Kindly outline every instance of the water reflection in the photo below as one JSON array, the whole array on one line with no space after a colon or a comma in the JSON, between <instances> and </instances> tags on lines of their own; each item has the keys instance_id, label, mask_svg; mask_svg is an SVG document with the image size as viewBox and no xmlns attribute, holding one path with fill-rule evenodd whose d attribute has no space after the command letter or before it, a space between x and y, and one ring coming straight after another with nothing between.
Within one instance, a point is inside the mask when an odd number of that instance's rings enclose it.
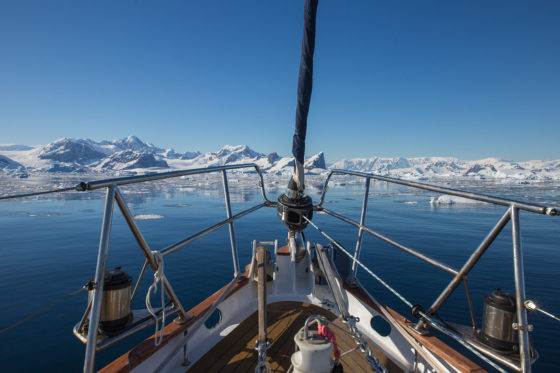
<instances>
[{"instance_id":1,"label":"water reflection","mask_svg":"<svg viewBox=\"0 0 560 373\"><path fill-rule=\"evenodd\" d=\"M12 320L21 312L29 313L49 302L47 295L57 295L89 279L94 270L105 192L101 190L90 192L71 192L0 202L0 215L3 225L1 293L7 294L17 286L18 292L5 306L1 319ZM375 181L371 185L366 224L386 235L444 262L459 268L502 213L497 209L463 208L458 205L431 209L430 200L436 193ZM161 249L225 218L224 197L221 175L194 176L120 187L137 220L145 236L153 249ZM172 255L166 265L166 273L176 286L177 291L191 307L224 284L232 273L228 231L225 227ZM366 234L361 259L393 286L417 303L430 304L449 278L433 271L431 267ZM528 294L550 300L549 309L559 308L560 291L553 280L558 278L558 229L559 219L531 215L531 219L523 219L523 233L528 283ZM36 353L32 340L40 344L61 361L70 362L64 368L79 366L83 352L67 353L68 348L82 348L68 331L82 315L85 299L78 299L71 313L66 307L64 314L66 326L51 313L44 317L54 326L38 336L33 322L11 335L0 336L0 343L11 343L26 356ZM469 276L474 303L480 305L485 294L495 286L511 286L511 245L511 235L507 228ZM441 180L433 183L444 186L550 205L557 204L560 196L560 186L554 183L522 184L504 184L488 181L473 182ZM286 239L286 229L278 220L273 209L262 209L237 221L235 225L241 263L248 263L250 256L250 239ZM334 177L324 203L353 220L359 220L364 188L363 178ZM111 263L139 269L144 261L122 217L117 212L113 224L110 258ZM262 199L256 175L234 175L228 178L234 211L248 208L244 204L260 203ZM28 192L49 186L62 187L83 181L83 177L55 176L35 179L0 181L4 193ZM324 214L315 214L314 221L349 249L355 248L357 231ZM268 199L275 200L285 189L289 178L283 176L265 175L264 181ZM441 313L455 321L461 321L466 302L458 291L458 299L445 305ZM307 193L317 202L323 187L324 176L306 177ZM558 329L541 328L535 330L536 341L552 340ZM360 270L358 274L367 288L382 296L384 290ZM536 342L544 357L538 364L547 368L553 366L554 354L546 351L542 342ZM305 233L310 241L325 243L325 239L309 228ZM383 300L398 307L398 301L388 294ZM4 361L14 352L6 350L0 359ZM52 340L62 341L58 349L52 346ZM65 268L64 274L51 268ZM200 283L205 282L193 290L192 283Z\"/></svg>"},{"instance_id":2,"label":"water reflection","mask_svg":"<svg viewBox=\"0 0 560 373\"><path fill-rule=\"evenodd\" d=\"M158 197L170 200L185 197L200 196L210 198L224 198L223 184L221 174L212 174L194 175L151 182L146 182L121 186L120 189L128 203L136 204L149 203ZM473 192L498 196L504 198L519 199L529 202L557 206L560 194L560 184L547 182L536 182L529 185L520 183L506 183L490 180L465 180L461 179L449 180L432 180L432 184L450 188L463 189ZM0 176L0 186L4 195L20 194L75 185L84 180L106 179L106 175L57 175L41 174L31 176L26 179L16 179L5 176ZM392 199L399 198L396 202L408 204L422 203L439 194L418 189L372 180L370 187L369 199ZM232 173L228 178L231 202L256 203L262 201L257 174ZM329 184L330 189L343 189L344 193L340 198L346 201L357 200L361 201L364 189L364 179L342 175L333 175ZM11 200L15 203L28 203L35 200L57 200L64 201L104 199L105 195L104 189L95 191L81 192L75 191ZM281 175L264 175L264 185L267 197L271 200L275 200L285 190L289 177ZM324 175L307 175L306 180L306 192L317 202L322 192L325 179ZM436 203L437 207L466 207L455 204ZM330 192L326 197L331 199Z\"/></svg>"}]
</instances>

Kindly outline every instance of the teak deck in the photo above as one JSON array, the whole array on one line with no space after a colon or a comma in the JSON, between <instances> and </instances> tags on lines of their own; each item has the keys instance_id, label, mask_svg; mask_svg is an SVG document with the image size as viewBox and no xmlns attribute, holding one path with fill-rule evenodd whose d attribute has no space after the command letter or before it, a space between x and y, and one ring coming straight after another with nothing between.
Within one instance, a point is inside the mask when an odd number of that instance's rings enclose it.
<instances>
[{"instance_id":1,"label":"teak deck","mask_svg":"<svg viewBox=\"0 0 560 373\"><path fill-rule=\"evenodd\" d=\"M309 315L320 314L332 320L335 316L322 308L297 302L282 302L268 305L268 330L269 338L276 338L268 355L274 372L285 372L290 365L289 357L294 350L293 336L302 326ZM215 369L202 365L209 363L204 357L187 372L221 371L228 372L241 372L245 369L253 370L257 360L254 348L257 332L257 317L256 312L219 343L206 356L212 356L212 363L218 359L223 366ZM184 324L169 323L165 328L163 341L159 347L154 346L154 336L150 337L100 370L104 373L126 373L138 366L175 337L181 335L191 327L226 289L227 285L187 312L193 317ZM461 373L479 373L486 372L481 367L432 335L423 336L415 333L410 335L435 354L456 367ZM358 372L364 371L358 363L358 368L354 368L355 360L364 360L363 354L357 350L342 358L342 362L345 367L345 373L354 370ZM368 293L359 287L353 288L344 283L346 290L375 310L380 311ZM354 343L350 337L334 328L340 348L343 353L354 347ZM382 356L372 347L389 372L402 372L395 364ZM385 307L406 330L410 321L389 308ZM246 277L241 281L235 283L228 297L249 283ZM242 359L254 365L240 367ZM293 319L290 323L283 320L287 315ZM283 358L279 358L282 352ZM226 360L228 354L230 358Z\"/></svg>"},{"instance_id":2,"label":"teak deck","mask_svg":"<svg viewBox=\"0 0 560 373\"><path fill-rule=\"evenodd\" d=\"M267 336L273 340L270 348L267 352L267 360L270 364L271 372L286 372L291 364L291 355L295 350L294 336L304 324L306 319L312 315L322 315L346 329L344 325L330 312L317 306L298 302L280 302L267 305L268 319ZM257 363L257 353L254 348L257 337L257 313L255 312L235 329L189 369L187 373L212 372L253 372ZM332 327L337 339L338 347L342 354L350 350L355 349L341 358L341 362L345 372L372 372L363 353L359 350L350 335L336 328ZM403 372L400 368L377 351L373 349L383 365L391 372Z\"/></svg>"}]
</instances>

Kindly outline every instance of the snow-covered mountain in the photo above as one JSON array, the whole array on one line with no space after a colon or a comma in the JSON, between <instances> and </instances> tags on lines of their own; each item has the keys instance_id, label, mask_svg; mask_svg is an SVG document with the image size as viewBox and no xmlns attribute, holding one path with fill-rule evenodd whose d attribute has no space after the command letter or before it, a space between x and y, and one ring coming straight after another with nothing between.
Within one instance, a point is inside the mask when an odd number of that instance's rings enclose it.
<instances>
[{"instance_id":1,"label":"snow-covered mountain","mask_svg":"<svg viewBox=\"0 0 560 373\"><path fill-rule=\"evenodd\" d=\"M306 160L304 167L305 169L310 170L318 169L320 170L325 169L327 168L323 152L321 152Z\"/></svg>"},{"instance_id":2,"label":"snow-covered mountain","mask_svg":"<svg viewBox=\"0 0 560 373\"><path fill-rule=\"evenodd\" d=\"M22 165L27 171L34 172L88 172L95 171L132 169L139 168L167 168L168 166L164 159L166 151L151 144L142 141L134 136L129 136L123 139L97 142L89 139L62 138L43 146L30 147L19 145L0 145L0 154ZM168 153L175 154L170 148Z\"/></svg>"},{"instance_id":3,"label":"snow-covered mountain","mask_svg":"<svg viewBox=\"0 0 560 373\"><path fill-rule=\"evenodd\" d=\"M95 147L90 140L68 139L59 139L47 145L40 150L38 157L41 159L49 159L57 162L83 164L88 164L92 162L99 161L107 155L106 153L96 150Z\"/></svg>"},{"instance_id":4,"label":"snow-covered mountain","mask_svg":"<svg viewBox=\"0 0 560 373\"><path fill-rule=\"evenodd\" d=\"M544 161L537 160L520 162L490 158L479 160L460 160L456 158L448 157L389 158L372 157L374 158L360 158L343 160L333 163L330 168L344 169L356 171L367 172L389 176L412 179L449 178L474 178L483 179L488 178L518 180L560 180L560 160Z\"/></svg>"},{"instance_id":5,"label":"snow-covered mountain","mask_svg":"<svg viewBox=\"0 0 560 373\"><path fill-rule=\"evenodd\" d=\"M231 146L227 145L216 152L201 153L197 151L179 153L171 149L164 149L143 141L133 135L123 139L99 141L67 138L60 139L48 144L31 147L23 145L0 145L0 172L16 175L24 175L37 172L81 172L140 173L150 171L158 171L249 163L255 163L265 172L272 174L287 174L292 172L294 163L293 157L283 157L274 152L267 154L257 152L244 145ZM385 158L380 157L347 159L329 165L325 162L325 153L321 152L306 159L304 166L308 174L321 174L335 168L366 172L395 177L413 179L448 178L490 178L506 180L560 180L560 160L515 162L493 158L471 161L467 161L449 157Z\"/></svg>"},{"instance_id":6,"label":"snow-covered mountain","mask_svg":"<svg viewBox=\"0 0 560 373\"><path fill-rule=\"evenodd\" d=\"M247 163L256 163L264 171L271 170L275 173L282 173L291 172L293 165L292 158L283 158L276 153L266 154L259 153L244 145L231 146L227 145L216 152L201 153L197 151L179 153L170 148L164 149L145 142L134 136L130 136L123 139L97 142L89 139L62 138L43 146L29 147L17 145L0 145L0 169L23 169L27 172L94 172L139 173L148 171L160 171L168 169L200 168L205 167ZM321 153L309 159L311 163L305 165L309 170L318 168L325 169L324 155Z\"/></svg>"},{"instance_id":7,"label":"snow-covered mountain","mask_svg":"<svg viewBox=\"0 0 560 373\"><path fill-rule=\"evenodd\" d=\"M158 168L167 168L169 167L166 161L160 157L154 156L154 154L147 152L138 151L127 149L112 154L108 157L104 159L98 164L94 166L94 168L101 171L106 170L126 170L135 169Z\"/></svg>"},{"instance_id":8,"label":"snow-covered mountain","mask_svg":"<svg viewBox=\"0 0 560 373\"><path fill-rule=\"evenodd\" d=\"M21 168L25 167L23 165L19 163L14 161L6 156L0 155L0 169L14 169Z\"/></svg>"},{"instance_id":9,"label":"snow-covered mountain","mask_svg":"<svg viewBox=\"0 0 560 373\"><path fill-rule=\"evenodd\" d=\"M154 153L164 153L166 150L157 147L150 143L144 142L135 136L129 136L120 140L104 141L100 143L108 147L113 146L121 150L131 150L139 152L156 154Z\"/></svg>"}]
</instances>

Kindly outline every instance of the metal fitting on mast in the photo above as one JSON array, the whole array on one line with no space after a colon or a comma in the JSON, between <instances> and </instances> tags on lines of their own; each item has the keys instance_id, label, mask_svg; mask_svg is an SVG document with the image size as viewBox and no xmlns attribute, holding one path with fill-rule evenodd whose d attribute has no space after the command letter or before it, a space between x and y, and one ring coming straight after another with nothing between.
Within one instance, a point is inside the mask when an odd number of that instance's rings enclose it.
<instances>
[{"instance_id":1,"label":"metal fitting on mast","mask_svg":"<svg viewBox=\"0 0 560 373\"><path fill-rule=\"evenodd\" d=\"M283 221L290 231L299 232L303 230L308 225L307 220L302 217L305 217L310 220L312 219L313 211L313 206L312 199L299 189L293 177L292 177L288 185L288 188L285 194L280 195L278 202L278 209L277 211L279 219Z\"/></svg>"}]
</instances>

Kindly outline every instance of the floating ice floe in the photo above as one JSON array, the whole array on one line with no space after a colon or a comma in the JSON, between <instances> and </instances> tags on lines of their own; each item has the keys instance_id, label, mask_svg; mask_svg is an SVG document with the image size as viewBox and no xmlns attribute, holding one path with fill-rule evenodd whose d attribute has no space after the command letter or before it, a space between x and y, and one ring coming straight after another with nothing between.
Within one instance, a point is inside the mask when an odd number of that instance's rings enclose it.
<instances>
[{"instance_id":1,"label":"floating ice floe","mask_svg":"<svg viewBox=\"0 0 560 373\"><path fill-rule=\"evenodd\" d=\"M445 195L441 195L436 197L431 197L430 204L433 206L438 206L461 205L470 205L479 204L483 202L475 200L460 197L456 196Z\"/></svg>"},{"instance_id":2,"label":"floating ice floe","mask_svg":"<svg viewBox=\"0 0 560 373\"><path fill-rule=\"evenodd\" d=\"M10 215L19 215L31 217L54 217L65 216L70 215L70 213L64 212L48 212L42 211L38 212L20 211L14 211L16 212L11 212L7 214Z\"/></svg>"},{"instance_id":3,"label":"floating ice floe","mask_svg":"<svg viewBox=\"0 0 560 373\"><path fill-rule=\"evenodd\" d=\"M193 205L186 203L176 203L174 204L165 204L164 207L189 207Z\"/></svg>"},{"instance_id":4,"label":"floating ice floe","mask_svg":"<svg viewBox=\"0 0 560 373\"><path fill-rule=\"evenodd\" d=\"M135 220L148 220L163 219L164 217L163 215L151 214L141 214L134 216Z\"/></svg>"}]
</instances>

